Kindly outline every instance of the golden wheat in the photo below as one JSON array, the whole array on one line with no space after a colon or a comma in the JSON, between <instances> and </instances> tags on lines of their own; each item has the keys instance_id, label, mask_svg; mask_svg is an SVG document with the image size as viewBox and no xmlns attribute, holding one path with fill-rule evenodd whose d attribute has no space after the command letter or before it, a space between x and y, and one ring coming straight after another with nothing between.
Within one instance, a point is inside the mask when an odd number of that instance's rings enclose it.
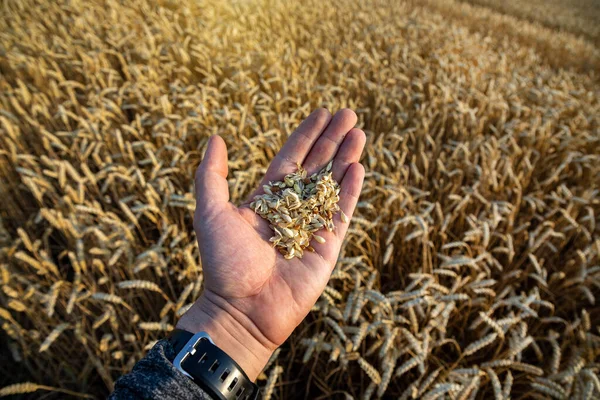
<instances>
[{"instance_id":1,"label":"golden wheat","mask_svg":"<svg viewBox=\"0 0 600 400\"><path fill-rule=\"evenodd\" d=\"M600 312L595 302L600 294L600 98L597 6L588 0L516 1L458 0L332 2L265 0L234 1L108 0L77 1L7 0L0 4L0 188L0 322L9 352L0 356L2 366L19 361L31 374L25 379L8 374L0 393L15 394L41 389L102 399L159 338L163 338L202 291L203 275L192 223L194 200L193 174L211 134L219 134L228 142L230 199L239 205L260 181L270 160L302 119L316 107L353 108L368 139L362 161L366 168L365 184L336 267L325 292L289 341L273 356L259 380L269 398L451 398L464 399L546 397L582 399L600 397L598 361L600 354ZM39 384L17 384L35 378Z\"/></svg>"}]
</instances>

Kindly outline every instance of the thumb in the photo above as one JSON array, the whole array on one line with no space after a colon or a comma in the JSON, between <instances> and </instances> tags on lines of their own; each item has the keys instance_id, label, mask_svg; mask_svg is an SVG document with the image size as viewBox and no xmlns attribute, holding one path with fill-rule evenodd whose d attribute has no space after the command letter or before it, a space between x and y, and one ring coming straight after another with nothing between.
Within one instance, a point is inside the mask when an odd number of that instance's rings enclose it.
<instances>
[{"instance_id":1,"label":"thumb","mask_svg":"<svg viewBox=\"0 0 600 400\"><path fill-rule=\"evenodd\" d=\"M226 178L228 173L227 156L227 148L223 139L219 136L215 135L210 138L208 144L203 160L197 169L195 175L196 197L196 215L209 215L222 209L229 201L229 194L228 183Z\"/></svg>"}]
</instances>

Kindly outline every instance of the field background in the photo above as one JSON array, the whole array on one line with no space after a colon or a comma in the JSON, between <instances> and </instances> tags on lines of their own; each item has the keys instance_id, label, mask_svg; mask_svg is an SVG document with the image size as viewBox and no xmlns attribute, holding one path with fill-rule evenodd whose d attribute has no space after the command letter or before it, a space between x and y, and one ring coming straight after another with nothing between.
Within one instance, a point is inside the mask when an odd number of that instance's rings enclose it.
<instances>
[{"instance_id":1,"label":"field background","mask_svg":"<svg viewBox=\"0 0 600 400\"><path fill-rule=\"evenodd\" d=\"M336 270L322 298L265 370L259 382L273 399L372 398L591 398L600 396L600 309L594 304L600 292L600 2L592 0L542 0L304 1L263 0L225 1L1 0L0 9L0 387L26 381L57 388L64 392L40 390L22 398L66 398L69 390L95 398L105 398L115 381L169 330L202 289L202 272L192 227L193 175L209 135L220 134L229 146L231 200L238 202L248 194L290 132L316 107L355 109L368 140L362 161L367 171L363 193ZM0 389L0 394L36 389L33 385Z\"/></svg>"}]
</instances>

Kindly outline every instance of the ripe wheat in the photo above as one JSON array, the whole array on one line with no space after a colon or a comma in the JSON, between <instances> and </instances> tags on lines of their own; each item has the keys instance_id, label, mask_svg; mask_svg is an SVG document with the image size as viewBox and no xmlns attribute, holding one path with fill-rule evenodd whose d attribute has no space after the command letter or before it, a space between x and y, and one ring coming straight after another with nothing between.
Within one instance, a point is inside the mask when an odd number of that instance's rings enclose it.
<instances>
[{"instance_id":1,"label":"ripe wheat","mask_svg":"<svg viewBox=\"0 0 600 400\"><path fill-rule=\"evenodd\" d=\"M597 4L590 0L513 1L469 0L295 2L256 0L230 2L181 0L82 1L8 0L0 5L0 193L0 325L9 351L0 355L1 366L18 360L32 375L23 379L11 375L0 393L40 390L57 391L56 399L71 390L104 399L118 377L129 370L157 340L165 336L203 290L203 275L192 222L195 205L193 175L210 136L219 133L228 144L230 198L236 205L246 200L289 135L315 107L355 109L367 139L364 156L365 182L337 264L325 292L292 337L270 361L259 381L271 398L453 398L462 399L548 397L582 399L600 397L599 371L600 339L597 299L600 294L600 102ZM41 385L17 386L36 377Z\"/></svg>"}]
</instances>

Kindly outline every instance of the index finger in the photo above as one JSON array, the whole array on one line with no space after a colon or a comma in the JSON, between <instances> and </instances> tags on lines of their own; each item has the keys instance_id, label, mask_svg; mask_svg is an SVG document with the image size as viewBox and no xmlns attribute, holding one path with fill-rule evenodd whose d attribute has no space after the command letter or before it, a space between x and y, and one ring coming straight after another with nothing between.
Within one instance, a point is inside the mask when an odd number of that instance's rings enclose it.
<instances>
[{"instance_id":1,"label":"index finger","mask_svg":"<svg viewBox=\"0 0 600 400\"><path fill-rule=\"evenodd\" d=\"M280 180L286 175L297 170L297 164L302 164L311 149L313 145L328 125L332 117L328 110L324 108L318 108L307 117L290 136L279 152L275 157L269 166L266 173L258 187L248 198L244 204L248 204L257 195L263 193L263 186L270 181Z\"/></svg>"},{"instance_id":2,"label":"index finger","mask_svg":"<svg viewBox=\"0 0 600 400\"><path fill-rule=\"evenodd\" d=\"M356 162L349 166L340 184L340 199L338 203L341 211L334 216L333 221L335 226L335 230L331 232L324 230L318 232L317 234L325 239L325 243L319 243L313 240L311 244L315 251L332 264L332 269L336 261L344 238L349 226L350 220L353 214L361 192L365 174L365 169L360 163ZM342 217L343 212L346 218Z\"/></svg>"}]
</instances>

